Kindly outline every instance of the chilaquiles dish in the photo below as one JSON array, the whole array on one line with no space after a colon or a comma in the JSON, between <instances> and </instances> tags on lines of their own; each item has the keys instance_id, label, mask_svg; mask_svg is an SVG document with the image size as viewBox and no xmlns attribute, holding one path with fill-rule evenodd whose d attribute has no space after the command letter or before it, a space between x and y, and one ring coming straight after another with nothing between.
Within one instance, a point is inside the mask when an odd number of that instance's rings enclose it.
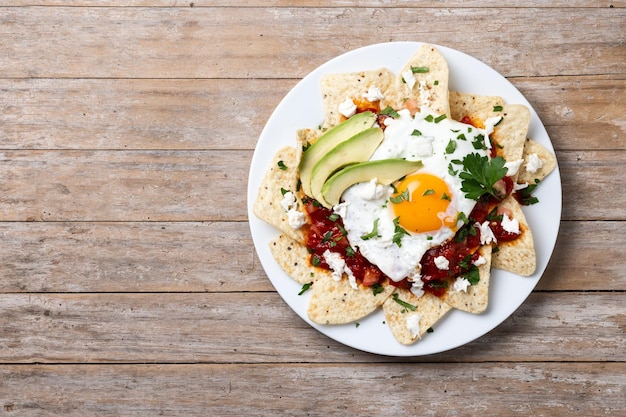
<instances>
[{"instance_id":1,"label":"chilaquiles dish","mask_svg":"<svg viewBox=\"0 0 626 417\"><path fill-rule=\"evenodd\" d=\"M255 215L279 229L281 233L269 243L272 255L285 272L311 293L307 313L312 322L329 325L353 322L381 308L394 337L402 344L413 344L452 308L480 315L487 307L491 268L498 268L526 276L534 273L536 261L533 237L520 206L537 202L530 193L555 166L555 156L538 143L526 137L531 113L525 106L505 103L501 97L472 95L448 90L448 64L434 46L422 45L397 75L386 69L349 73L323 75L320 85L325 114L323 126L296 131L297 145L278 150L265 175L253 206Z\"/></svg>"}]
</instances>

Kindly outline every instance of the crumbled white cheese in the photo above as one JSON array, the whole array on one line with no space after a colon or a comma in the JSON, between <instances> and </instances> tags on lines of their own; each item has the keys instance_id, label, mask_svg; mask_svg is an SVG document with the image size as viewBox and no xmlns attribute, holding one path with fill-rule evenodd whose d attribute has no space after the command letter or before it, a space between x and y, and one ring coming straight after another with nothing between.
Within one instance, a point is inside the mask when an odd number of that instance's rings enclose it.
<instances>
[{"instance_id":1,"label":"crumbled white cheese","mask_svg":"<svg viewBox=\"0 0 626 417\"><path fill-rule=\"evenodd\" d=\"M324 261L327 263L332 272L332 278L336 281L340 281L343 275L345 266L345 261L340 254L335 252L331 252L330 250L326 250L323 254Z\"/></svg>"},{"instance_id":2,"label":"crumbled white cheese","mask_svg":"<svg viewBox=\"0 0 626 417\"><path fill-rule=\"evenodd\" d=\"M506 162L504 166L507 168L507 176L511 176L515 175L518 171L523 162L523 158L518 160L509 162Z\"/></svg>"},{"instance_id":3,"label":"crumbled white cheese","mask_svg":"<svg viewBox=\"0 0 626 417\"><path fill-rule=\"evenodd\" d=\"M424 294L423 286L424 284L422 280L421 279L421 274L417 273L411 277L410 276L408 280L412 283L410 290L412 294L419 298L423 296Z\"/></svg>"},{"instance_id":4,"label":"crumbled white cheese","mask_svg":"<svg viewBox=\"0 0 626 417\"><path fill-rule=\"evenodd\" d=\"M352 116L356 113L357 106L356 105L350 97L347 97L345 101L340 104L338 110L342 115L348 118Z\"/></svg>"},{"instance_id":5,"label":"crumbled white cheese","mask_svg":"<svg viewBox=\"0 0 626 417\"><path fill-rule=\"evenodd\" d=\"M406 326L409 331L411 334L413 339L417 338L420 334L420 328L419 323L420 319L420 315L416 313L411 313L406 319Z\"/></svg>"},{"instance_id":6,"label":"crumbled white cheese","mask_svg":"<svg viewBox=\"0 0 626 417\"><path fill-rule=\"evenodd\" d=\"M472 264L478 267L486 264L486 260L483 256L479 256Z\"/></svg>"},{"instance_id":7,"label":"crumbled white cheese","mask_svg":"<svg viewBox=\"0 0 626 417\"><path fill-rule=\"evenodd\" d=\"M419 102L420 107L420 111L423 108L427 107L430 101L431 96L429 91L426 87L426 83L424 81L420 81L418 87L420 103Z\"/></svg>"},{"instance_id":8,"label":"crumbled white cheese","mask_svg":"<svg viewBox=\"0 0 626 417\"><path fill-rule=\"evenodd\" d=\"M298 207L296 197L294 193L288 190L283 196L281 203L282 208L284 209L287 214L288 218L288 222L290 226L294 229L298 229L303 226L306 222L306 218L304 214L298 210Z\"/></svg>"},{"instance_id":9,"label":"crumbled white cheese","mask_svg":"<svg viewBox=\"0 0 626 417\"><path fill-rule=\"evenodd\" d=\"M528 160L526 164L526 168L527 172L531 173L535 173L540 169L543 167L543 162L541 158L535 153L533 153L528 155Z\"/></svg>"},{"instance_id":10,"label":"crumbled white cheese","mask_svg":"<svg viewBox=\"0 0 626 417\"><path fill-rule=\"evenodd\" d=\"M371 85L368 90L367 93L363 94L363 98L371 102L381 101L384 97L384 96L381 91L377 86Z\"/></svg>"},{"instance_id":11,"label":"crumbled white cheese","mask_svg":"<svg viewBox=\"0 0 626 417\"><path fill-rule=\"evenodd\" d=\"M288 222L291 228L295 229L299 229L300 228L305 224L306 224L306 218L304 214L296 209L292 209L287 212L288 218Z\"/></svg>"},{"instance_id":12,"label":"crumbled white cheese","mask_svg":"<svg viewBox=\"0 0 626 417\"><path fill-rule=\"evenodd\" d=\"M358 285L355 277L351 269L346 265L344 268L344 272L347 274L350 286L354 289L358 289Z\"/></svg>"},{"instance_id":13,"label":"crumbled white cheese","mask_svg":"<svg viewBox=\"0 0 626 417\"><path fill-rule=\"evenodd\" d=\"M457 277L453 285L453 287L454 291L459 292L467 292L467 289L470 285L470 281L463 277Z\"/></svg>"},{"instance_id":14,"label":"crumbled white cheese","mask_svg":"<svg viewBox=\"0 0 626 417\"><path fill-rule=\"evenodd\" d=\"M409 70L407 70L402 73L402 77L405 82L410 90L413 89L413 88L417 81L413 72L410 68Z\"/></svg>"},{"instance_id":15,"label":"crumbled white cheese","mask_svg":"<svg viewBox=\"0 0 626 417\"><path fill-rule=\"evenodd\" d=\"M326 250L323 254L324 261L327 263L332 272L332 278L336 281L340 281L344 273L348 276L350 286L354 289L358 289L358 285L356 279L352 271L346 264L345 260L343 258L339 253L333 252Z\"/></svg>"},{"instance_id":16,"label":"crumbled white cheese","mask_svg":"<svg viewBox=\"0 0 626 417\"><path fill-rule=\"evenodd\" d=\"M502 219L501 224L504 230L509 233L516 234L520 234L519 222L516 218L511 219L506 213L504 213Z\"/></svg>"},{"instance_id":17,"label":"crumbled white cheese","mask_svg":"<svg viewBox=\"0 0 626 417\"><path fill-rule=\"evenodd\" d=\"M296 197L294 193L290 191L287 191L283 196L281 203L282 208L287 212L293 208L295 208L297 202Z\"/></svg>"},{"instance_id":18,"label":"crumbled white cheese","mask_svg":"<svg viewBox=\"0 0 626 417\"><path fill-rule=\"evenodd\" d=\"M480 239L481 245L484 245L489 244L493 242L495 243L497 241L494 234L489 225L489 221L486 221L481 224L477 223L476 224L480 230Z\"/></svg>"},{"instance_id":19,"label":"crumbled white cheese","mask_svg":"<svg viewBox=\"0 0 626 417\"><path fill-rule=\"evenodd\" d=\"M443 270L449 270L449 260L443 256L439 256L434 259L434 262L438 269Z\"/></svg>"}]
</instances>

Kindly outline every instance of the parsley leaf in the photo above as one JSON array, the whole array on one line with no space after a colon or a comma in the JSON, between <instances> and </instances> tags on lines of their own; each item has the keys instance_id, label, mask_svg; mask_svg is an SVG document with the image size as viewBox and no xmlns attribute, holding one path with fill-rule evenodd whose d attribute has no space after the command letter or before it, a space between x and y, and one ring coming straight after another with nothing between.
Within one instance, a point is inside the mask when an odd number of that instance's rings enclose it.
<instances>
[{"instance_id":1,"label":"parsley leaf","mask_svg":"<svg viewBox=\"0 0 626 417\"><path fill-rule=\"evenodd\" d=\"M451 139L450 139L445 149L445 153L447 154L451 154L454 153L457 147L457 142Z\"/></svg>"},{"instance_id":2,"label":"parsley leaf","mask_svg":"<svg viewBox=\"0 0 626 417\"><path fill-rule=\"evenodd\" d=\"M495 184L506 175L508 169L504 166L506 161L502 157L498 156L490 160L487 156L482 156L476 152L465 156L463 160L463 170L459 175L462 181L462 185L461 189L469 199L478 200L482 195L487 194L500 198L497 192L494 188Z\"/></svg>"},{"instance_id":3,"label":"parsley leaf","mask_svg":"<svg viewBox=\"0 0 626 417\"><path fill-rule=\"evenodd\" d=\"M399 223L399 216L394 219L393 218L394 230L394 234L392 240L392 242L396 244L399 248L402 245L401 240L404 235L409 235L409 234Z\"/></svg>"},{"instance_id":4,"label":"parsley leaf","mask_svg":"<svg viewBox=\"0 0 626 417\"><path fill-rule=\"evenodd\" d=\"M390 116L394 118L398 118L399 117L399 113L392 108L391 106L387 106L385 109L381 110L379 114L386 115Z\"/></svg>"},{"instance_id":5,"label":"parsley leaf","mask_svg":"<svg viewBox=\"0 0 626 417\"><path fill-rule=\"evenodd\" d=\"M369 233L361 236L361 239L364 240L368 240L375 237L378 237L378 224L380 219L378 217L374 222L372 231Z\"/></svg>"},{"instance_id":6,"label":"parsley leaf","mask_svg":"<svg viewBox=\"0 0 626 417\"><path fill-rule=\"evenodd\" d=\"M301 295L311 288L311 287L313 284L313 282L308 282L310 283L305 283L302 287L300 293L299 291L298 295Z\"/></svg>"},{"instance_id":7,"label":"parsley leaf","mask_svg":"<svg viewBox=\"0 0 626 417\"><path fill-rule=\"evenodd\" d=\"M397 293L393 293L392 297L394 301L401 305L402 306L406 309L413 311L415 311L417 307L404 301L400 299Z\"/></svg>"},{"instance_id":8,"label":"parsley leaf","mask_svg":"<svg viewBox=\"0 0 626 417\"><path fill-rule=\"evenodd\" d=\"M406 189L399 195L394 197L390 197L389 201L390 200L393 204L398 204L402 202L403 200L405 201L409 201L410 199L409 191L410 190Z\"/></svg>"}]
</instances>

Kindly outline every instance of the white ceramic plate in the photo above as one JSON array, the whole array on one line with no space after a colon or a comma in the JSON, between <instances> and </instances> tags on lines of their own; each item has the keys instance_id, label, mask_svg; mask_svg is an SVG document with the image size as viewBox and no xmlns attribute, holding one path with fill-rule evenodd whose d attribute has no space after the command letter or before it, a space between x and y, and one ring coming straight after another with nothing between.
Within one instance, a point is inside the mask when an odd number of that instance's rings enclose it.
<instances>
[{"instance_id":1,"label":"white ceramic plate","mask_svg":"<svg viewBox=\"0 0 626 417\"><path fill-rule=\"evenodd\" d=\"M263 267L272 283L287 304L305 321L325 335L348 346L368 352L394 356L415 356L441 352L466 344L487 333L508 318L524 301L534 288L546 268L557 238L561 214L561 183L558 167L537 188L535 194L541 203L523 208L534 236L537 255L537 272L528 278L499 270L492 270L488 310L482 314L475 315L456 310L450 312L434 326L434 332L427 334L418 342L410 346L404 346L397 342L384 322L382 309L360 320L358 326L354 323L343 325L318 325L309 320L306 313L309 298L306 293L298 297L301 286L284 273L272 257L267 242L278 234L277 230L254 216L252 208L260 182L275 152L285 145L296 146L295 133L298 128L318 127L324 119L319 83L322 74L376 69L385 67L397 74L422 43L415 42L395 42L368 46L345 53L320 66L304 78L284 97L271 116L262 132L252 159L247 192L249 223L254 244ZM524 104L531 109L531 120L528 136L554 151L545 129L531 105L513 85L493 69L472 57L447 47L437 46L449 64L451 90L484 95L502 96L507 104Z\"/></svg>"}]
</instances>

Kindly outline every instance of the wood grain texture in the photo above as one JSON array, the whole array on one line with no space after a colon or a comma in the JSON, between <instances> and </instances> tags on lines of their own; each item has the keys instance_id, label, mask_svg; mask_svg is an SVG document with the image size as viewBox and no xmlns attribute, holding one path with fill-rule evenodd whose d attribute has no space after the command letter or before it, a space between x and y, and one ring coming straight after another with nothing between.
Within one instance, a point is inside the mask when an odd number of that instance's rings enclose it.
<instances>
[{"instance_id":1,"label":"wood grain texture","mask_svg":"<svg viewBox=\"0 0 626 417\"><path fill-rule=\"evenodd\" d=\"M3 330L0 336L0 363L197 363L333 362L392 361L501 361L506 362L551 361L611 362L622 361L626 342L623 336L626 328L626 318L620 293L608 292L535 293L505 322L482 338L455 350L432 356L396 359L363 353L341 345L324 336L294 314L276 293L237 292L233 293L170 293L148 294L125 293L73 294L0 294L0 323ZM426 337L438 337L436 330Z\"/></svg>"},{"instance_id":2,"label":"wood grain texture","mask_svg":"<svg viewBox=\"0 0 626 417\"><path fill-rule=\"evenodd\" d=\"M621 416L626 409L623 401L626 366L621 364L548 363L514 364L472 364L470 372L464 364L357 364L348 374L342 365L283 364L254 365L208 364L204 365L54 366L38 365L1 367L0 372L1 384L13 393L2 399L4 413L31 416L44 414L73 416L94 415L143 415L232 416L235 409L240 415L273 416L285 414L313 416L348 415L370 416L418 414L429 416L441 415L462 416L468 415L497 416L520 414L538 416ZM375 401L363 399L359 392L364 388L386 393ZM21 390L25 385L31 389Z\"/></svg>"},{"instance_id":3,"label":"wood grain texture","mask_svg":"<svg viewBox=\"0 0 626 417\"><path fill-rule=\"evenodd\" d=\"M532 76L621 74L626 55L624 23L626 10L619 8L590 9L562 8L528 9L460 8L237 8L109 8L55 7L52 14L47 8L9 7L0 9L4 41L0 47L0 78L300 78L324 62L351 49L378 42L426 40L434 44L448 45L482 60L507 77ZM529 27L539 28L540 38ZM458 32L463 26L472 29Z\"/></svg>"},{"instance_id":4,"label":"wood grain texture","mask_svg":"<svg viewBox=\"0 0 626 417\"><path fill-rule=\"evenodd\" d=\"M0 151L0 174L4 179L0 201L0 221L206 221L243 220L247 218L245 194L251 151L143 151L129 152L107 151L20 151ZM557 151L563 186L563 220L626 220L626 195L619 179L626 163L625 150L601 151ZM611 195L612 204L607 206L606 195Z\"/></svg>"},{"instance_id":5,"label":"wood grain texture","mask_svg":"<svg viewBox=\"0 0 626 417\"><path fill-rule=\"evenodd\" d=\"M626 329L625 196L621 179L626 168L626 3L622 1L541 1L287 0L79 0L0 0L0 416L170 415L209 416L339 415L620 416L626 415ZM556 151L563 184L563 213L555 252L535 291L508 319L484 336L460 348L428 357L398 358L368 354L330 340L299 318L275 292L255 253L247 221L246 196L248 168L261 131L277 104L301 77L336 55L367 44L407 40L447 45L478 58L505 76L528 98L546 127Z\"/></svg>"},{"instance_id":6,"label":"wood grain texture","mask_svg":"<svg viewBox=\"0 0 626 417\"><path fill-rule=\"evenodd\" d=\"M254 149L264 125L282 98L297 83L297 79L277 80L269 79L236 80L88 79L0 79L0 120L4 129L0 149L73 149L124 150L143 149L158 150L179 149L196 150L219 149ZM557 150L588 149L621 149L626 128L626 102L620 99L626 95L626 80L618 76L510 78L511 82L524 94L536 110Z\"/></svg>"},{"instance_id":7,"label":"wood grain texture","mask_svg":"<svg viewBox=\"0 0 626 417\"><path fill-rule=\"evenodd\" d=\"M0 222L0 252L3 260L0 264L0 293L92 292L205 292L274 291L258 260L252 242L247 222ZM626 275L620 261L626 242L626 233L620 221L564 221L561 225L557 244L547 270L539 282L538 289L553 291L618 291L626 288Z\"/></svg>"}]
</instances>

